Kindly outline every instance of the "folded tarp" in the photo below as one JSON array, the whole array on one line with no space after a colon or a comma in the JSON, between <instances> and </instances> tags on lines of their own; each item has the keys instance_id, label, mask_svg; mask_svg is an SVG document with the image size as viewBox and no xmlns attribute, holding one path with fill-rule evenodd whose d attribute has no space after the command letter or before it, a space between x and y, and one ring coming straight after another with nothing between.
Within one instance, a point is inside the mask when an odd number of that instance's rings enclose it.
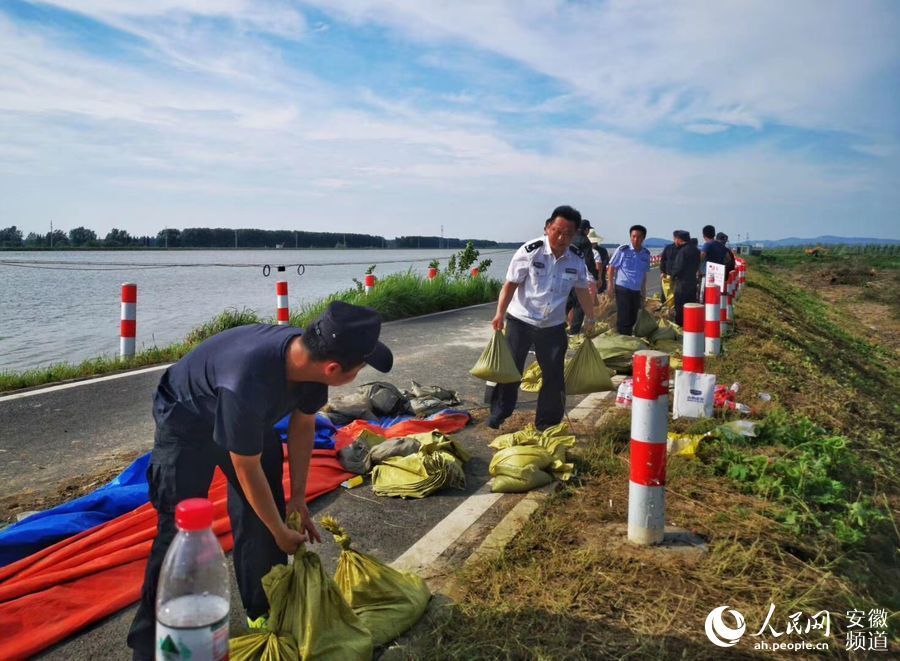
<instances>
[{"instance_id":1,"label":"folded tarp","mask_svg":"<svg viewBox=\"0 0 900 661\"><path fill-rule=\"evenodd\" d=\"M84 531L0 569L0 660L24 659L137 601L151 544L156 532L157 518L155 511L148 502L136 509L89 530ZM425 420L408 420L385 428L369 423L353 423L338 431L336 441L338 448L352 442L362 429L366 428L390 439L436 429L446 434L458 431L468 423L469 414L457 411L445 411ZM354 476L341 467L335 450L313 450L306 494L307 502L335 489L344 481ZM222 473L217 469L209 495L215 506L214 529L226 551L231 549L232 541L226 507L227 483ZM284 470L285 491L290 493L289 470Z\"/></svg>"}]
</instances>

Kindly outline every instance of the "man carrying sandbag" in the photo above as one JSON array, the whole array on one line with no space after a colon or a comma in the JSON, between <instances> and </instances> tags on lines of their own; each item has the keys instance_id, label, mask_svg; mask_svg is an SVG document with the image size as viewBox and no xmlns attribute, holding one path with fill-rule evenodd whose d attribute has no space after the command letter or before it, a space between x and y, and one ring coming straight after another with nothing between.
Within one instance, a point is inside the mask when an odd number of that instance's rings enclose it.
<instances>
[{"instance_id":1,"label":"man carrying sandbag","mask_svg":"<svg viewBox=\"0 0 900 661\"><path fill-rule=\"evenodd\" d=\"M580 213L569 205L555 208L545 223L545 236L526 243L518 249L511 261L491 325L497 331L507 328L507 338L517 369L522 372L529 349L533 346L544 379L538 397L535 425L540 431L557 424L563 419L565 404L564 361L568 343L565 329L566 301L573 288L583 310L588 311L584 321L584 332L589 335L595 324L593 300L589 294L587 270L583 253L571 246L572 239L579 230L582 219ZM496 429L511 415L516 405L519 382L497 384L492 395L489 427Z\"/></svg>"},{"instance_id":2,"label":"man carrying sandbag","mask_svg":"<svg viewBox=\"0 0 900 661\"><path fill-rule=\"evenodd\" d=\"M127 638L135 659L153 659L155 643L155 605L158 579L165 554L176 533L174 515L176 504L187 498L206 497L217 465L228 479L228 510L234 536L234 560L239 591L249 619L254 620L269 612L261 581L273 566L281 564L306 541L321 541L305 504L307 476L314 443L316 413L328 400L328 387L351 383L366 363L385 373L392 368L392 352L378 340L382 323L377 311L336 301L307 329L261 324L233 328L209 338L164 372L153 399L153 414L156 424L155 441L148 473L150 500L158 514L158 528L148 561L139 606ZM287 443L292 492L286 504L283 488L283 449L274 424L291 412ZM300 513L300 532L285 525L285 513Z\"/></svg>"}]
</instances>

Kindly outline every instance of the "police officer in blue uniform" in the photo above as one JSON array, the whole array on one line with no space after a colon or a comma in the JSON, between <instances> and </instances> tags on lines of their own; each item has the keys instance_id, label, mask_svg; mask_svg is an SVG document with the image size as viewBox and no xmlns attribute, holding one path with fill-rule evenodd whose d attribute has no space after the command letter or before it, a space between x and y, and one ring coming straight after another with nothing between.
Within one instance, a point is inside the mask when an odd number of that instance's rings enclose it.
<instances>
[{"instance_id":1,"label":"police officer in blue uniform","mask_svg":"<svg viewBox=\"0 0 900 661\"><path fill-rule=\"evenodd\" d=\"M571 245L573 238L580 228L581 214L569 205L555 208L545 223L545 236L526 243L517 250L510 263L492 323L494 330L506 330L506 336L517 368L522 371L529 351L533 345L542 376L542 385L538 398L534 425L541 430L560 423L565 411L564 359L568 343L565 329L566 301L573 288L583 309L591 311L584 321L584 333L590 333L594 327L593 305L588 288L588 276L583 253ZM492 396L489 426L496 429L511 415L516 405L519 383L497 384Z\"/></svg>"},{"instance_id":2,"label":"police officer in blue uniform","mask_svg":"<svg viewBox=\"0 0 900 661\"><path fill-rule=\"evenodd\" d=\"M323 314L307 328L258 324L229 329L206 340L164 372L153 398L153 415L157 426L148 474L149 499L159 515L157 533L148 560L140 602L128 636L134 659L154 659L157 584L163 560L176 532L174 514L176 505L185 498L207 497L216 466L221 469L228 481L228 510L234 536L233 558L240 595L249 620L257 620L268 613L268 602L260 581L275 564L282 564L303 542L320 540L305 503L305 489L314 440L316 411L328 401L328 387L348 384L367 363L383 373L392 369L392 352L378 340L382 321L374 309L333 301ZM283 454L281 439L272 426L290 412L287 443L292 492L286 501L282 484ZM302 533L286 527L285 514L294 511L301 515Z\"/></svg>"}]
</instances>

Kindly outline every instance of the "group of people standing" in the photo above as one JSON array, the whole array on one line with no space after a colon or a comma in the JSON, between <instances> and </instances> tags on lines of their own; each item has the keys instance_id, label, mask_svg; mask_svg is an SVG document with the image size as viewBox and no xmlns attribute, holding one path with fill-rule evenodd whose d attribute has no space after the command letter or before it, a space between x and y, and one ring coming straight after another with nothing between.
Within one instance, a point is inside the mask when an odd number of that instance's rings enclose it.
<instances>
[{"instance_id":1,"label":"group of people standing","mask_svg":"<svg viewBox=\"0 0 900 661\"><path fill-rule=\"evenodd\" d=\"M630 336L646 297L648 276L651 266L651 254L644 244L648 231L640 224L629 228L629 242L618 247L611 256L601 244L602 239L576 209L567 205L555 208L544 222L544 235L526 242L516 252L511 260L492 321L494 330L504 330L517 368L522 372L529 350L533 349L542 374L542 385L538 398L534 425L541 430L559 423L564 415L565 403L564 365L568 334L592 333L595 323L595 306L599 296L605 296L616 304L616 331ZM674 284L675 321L682 326L684 303L697 302L706 262L723 263L727 271L734 268L734 255L726 245L728 237L708 224L703 230L703 246L685 230L675 230L672 243L663 250L661 270L664 285ZM489 427L496 429L513 413L517 400L519 383L497 384L492 394Z\"/></svg>"},{"instance_id":2,"label":"group of people standing","mask_svg":"<svg viewBox=\"0 0 900 661\"><path fill-rule=\"evenodd\" d=\"M707 262L724 265L726 278L735 267L736 261L733 251L727 246L728 236L724 233L716 231L714 225L706 225L702 231L704 242L700 247L699 241L684 230L674 230L673 235L673 243L666 246L661 254L660 273L664 295L668 300L669 292L672 291L675 321L679 326L683 325L683 310L686 303L698 302L702 291Z\"/></svg>"}]
</instances>

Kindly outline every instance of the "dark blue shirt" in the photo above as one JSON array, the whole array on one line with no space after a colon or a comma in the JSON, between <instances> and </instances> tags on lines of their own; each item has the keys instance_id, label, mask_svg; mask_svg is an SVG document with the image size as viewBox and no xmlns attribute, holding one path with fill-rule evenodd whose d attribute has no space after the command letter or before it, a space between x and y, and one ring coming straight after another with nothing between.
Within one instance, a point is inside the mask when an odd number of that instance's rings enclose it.
<instances>
[{"instance_id":1,"label":"dark blue shirt","mask_svg":"<svg viewBox=\"0 0 900 661\"><path fill-rule=\"evenodd\" d=\"M701 250L705 255L705 259L706 261L724 265L726 260L727 250L724 244L714 240L706 242L701 248Z\"/></svg>"},{"instance_id":2,"label":"dark blue shirt","mask_svg":"<svg viewBox=\"0 0 900 661\"><path fill-rule=\"evenodd\" d=\"M263 440L277 421L296 409L314 415L328 400L328 386L314 382L289 382L286 377L286 351L291 340L304 332L297 327L256 324L226 330L204 341L164 373L154 396L154 417L158 427L157 448L164 437L169 445L197 444L210 438L226 450L243 455L253 455L262 452Z\"/></svg>"}]
</instances>

